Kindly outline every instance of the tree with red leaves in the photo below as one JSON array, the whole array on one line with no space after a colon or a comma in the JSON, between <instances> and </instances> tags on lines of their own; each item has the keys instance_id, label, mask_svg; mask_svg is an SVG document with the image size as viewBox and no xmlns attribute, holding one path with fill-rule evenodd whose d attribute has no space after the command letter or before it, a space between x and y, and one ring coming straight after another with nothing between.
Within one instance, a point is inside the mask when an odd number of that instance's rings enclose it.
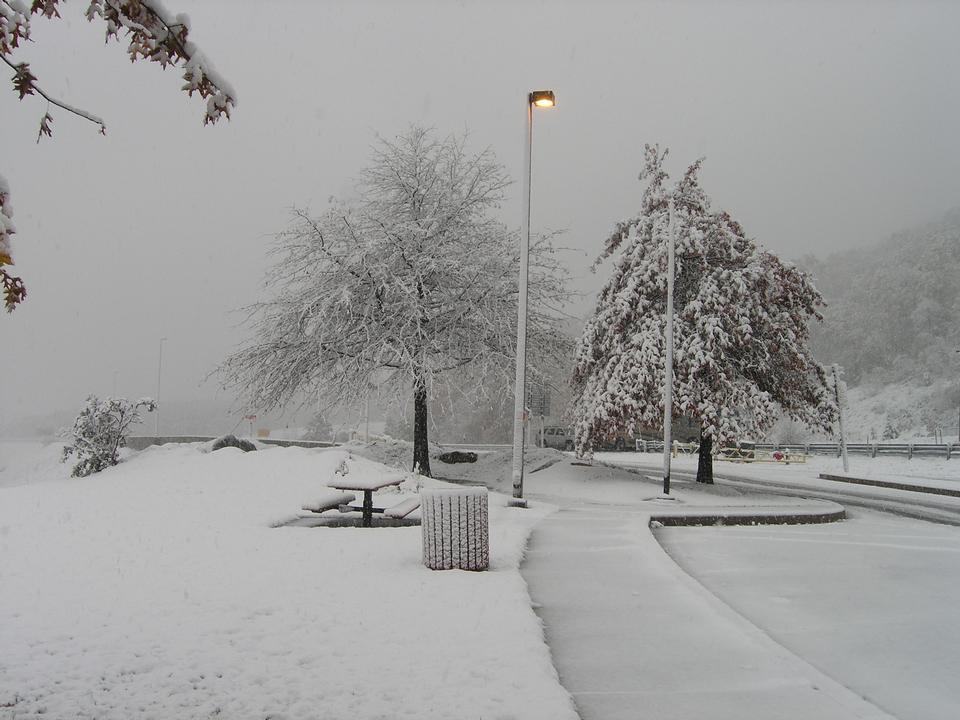
<instances>
[{"instance_id":1,"label":"tree with red leaves","mask_svg":"<svg viewBox=\"0 0 960 720\"><path fill-rule=\"evenodd\" d=\"M599 295L594 316L588 321L578 346L574 375L577 451L588 456L599 439L613 431L632 433L638 427L661 427L663 422L663 400L668 213L670 195L675 200L676 266L674 297L674 360L673 377L674 417L686 416L701 423L700 482L712 482L711 447L763 432L782 414L829 432L836 414L824 371L808 350L808 321L822 319L819 310L824 301L806 274L759 247L727 212L713 210L698 178L702 161L695 162L672 188L662 164L667 152L648 145L641 180L647 181L638 215L617 224L598 262L616 254L612 276Z\"/></svg>"},{"instance_id":2,"label":"tree with red leaves","mask_svg":"<svg viewBox=\"0 0 960 720\"><path fill-rule=\"evenodd\" d=\"M88 21L98 19L106 23L105 40L120 39L121 32L128 43L127 53L132 61L144 59L159 63L162 67L173 66L183 69L183 90L192 96L195 92L206 101L204 124L217 122L221 117L228 117L236 102L236 93L189 38L190 24L187 15L170 13L159 0L91 0L85 12ZM106 132L103 119L52 96L41 87L28 62L14 57L31 38L31 18L39 14L49 19L59 18L60 0L0 0L0 60L13 69L12 84L20 100L34 95L46 101L46 108L40 122L37 140L52 135L51 105L96 124L102 134ZM0 174L0 277L6 310L11 311L26 298L26 289L22 280L6 269L14 264L10 240L15 231L9 184Z\"/></svg>"}]
</instances>

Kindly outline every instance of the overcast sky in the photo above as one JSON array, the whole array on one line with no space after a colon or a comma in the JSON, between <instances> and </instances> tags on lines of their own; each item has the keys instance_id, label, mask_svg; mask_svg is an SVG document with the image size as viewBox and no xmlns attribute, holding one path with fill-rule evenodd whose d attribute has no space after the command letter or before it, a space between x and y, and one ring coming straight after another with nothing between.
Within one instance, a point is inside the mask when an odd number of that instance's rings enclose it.
<instances>
[{"instance_id":1,"label":"overcast sky","mask_svg":"<svg viewBox=\"0 0 960 720\"><path fill-rule=\"evenodd\" d=\"M34 20L34 43L21 53L48 92L105 118L108 134L62 111L54 110L54 138L35 142L45 103L0 92L0 170L11 186L16 225L15 257L30 294L23 306L0 320L0 425L36 412L79 407L86 394L154 395L160 337L164 338L162 399L184 401L213 396L216 384L202 380L242 337L231 311L259 297L271 234L284 228L292 204L322 211L330 196L348 193L376 134L392 136L416 122L444 133L470 131L474 149L490 146L516 179L520 180L527 91L555 89L559 107L536 113L534 139L533 227L567 230L565 243L584 252L571 256L579 288L594 293L604 278L585 272L611 226L637 209L641 187L636 178L645 141L670 147L672 171L706 155L702 179L715 204L731 211L753 237L786 259L867 244L929 219L960 203L960 43L960 3L910 2L454 2L232 2L165 0L170 11L190 13L194 39L238 91L239 103L231 122L202 127L202 103L181 93L179 72L125 59L123 44L103 45L102 25L83 20L84 2L65 3L62 21ZM519 226L519 181L503 211L506 220Z\"/></svg>"}]
</instances>

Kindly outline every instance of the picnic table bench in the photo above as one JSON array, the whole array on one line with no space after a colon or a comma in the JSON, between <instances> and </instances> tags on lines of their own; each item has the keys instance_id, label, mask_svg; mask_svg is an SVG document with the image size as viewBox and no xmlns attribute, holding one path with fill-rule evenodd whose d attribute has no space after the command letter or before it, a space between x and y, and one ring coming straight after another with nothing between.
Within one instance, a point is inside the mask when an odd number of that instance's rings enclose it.
<instances>
[{"instance_id":1,"label":"picnic table bench","mask_svg":"<svg viewBox=\"0 0 960 720\"><path fill-rule=\"evenodd\" d=\"M384 516L395 519L402 519L406 517L415 510L420 507L421 501L419 496L406 500L394 506L384 509Z\"/></svg>"},{"instance_id":2,"label":"picnic table bench","mask_svg":"<svg viewBox=\"0 0 960 720\"><path fill-rule=\"evenodd\" d=\"M356 500L355 493L347 492L337 492L329 491L302 505L302 510L318 513L322 513L328 510L340 507Z\"/></svg>"},{"instance_id":3,"label":"picnic table bench","mask_svg":"<svg viewBox=\"0 0 960 720\"><path fill-rule=\"evenodd\" d=\"M358 510L362 511L362 527L368 527L372 526L372 517L374 512L385 513L385 508L375 508L373 504L373 492L388 487L401 485L406 476L402 474L395 474L372 478L352 478L346 475L327 484L328 486L340 491L360 491L364 492L362 505L358 506L349 502L341 505L340 510L345 512ZM402 517L411 512L415 508L410 508Z\"/></svg>"}]
</instances>

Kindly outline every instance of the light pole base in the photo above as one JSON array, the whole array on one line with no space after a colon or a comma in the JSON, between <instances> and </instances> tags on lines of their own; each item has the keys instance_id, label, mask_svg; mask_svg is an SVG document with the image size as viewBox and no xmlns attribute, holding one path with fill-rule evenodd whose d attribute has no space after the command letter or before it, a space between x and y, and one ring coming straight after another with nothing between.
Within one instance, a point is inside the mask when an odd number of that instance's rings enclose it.
<instances>
[{"instance_id":1,"label":"light pole base","mask_svg":"<svg viewBox=\"0 0 960 720\"><path fill-rule=\"evenodd\" d=\"M650 498L646 498L645 501L659 503L670 504L680 502L676 497L672 495L667 495L662 493L655 497Z\"/></svg>"},{"instance_id":2,"label":"light pole base","mask_svg":"<svg viewBox=\"0 0 960 720\"><path fill-rule=\"evenodd\" d=\"M529 507L526 498L509 498L507 502L507 507L525 508L525 509Z\"/></svg>"}]
</instances>

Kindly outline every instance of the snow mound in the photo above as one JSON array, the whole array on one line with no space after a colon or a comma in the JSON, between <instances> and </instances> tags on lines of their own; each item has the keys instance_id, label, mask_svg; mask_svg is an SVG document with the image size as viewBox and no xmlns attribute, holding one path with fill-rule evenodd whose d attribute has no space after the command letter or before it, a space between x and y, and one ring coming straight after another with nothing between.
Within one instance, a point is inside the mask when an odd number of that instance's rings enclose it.
<instances>
[{"instance_id":1,"label":"snow mound","mask_svg":"<svg viewBox=\"0 0 960 720\"><path fill-rule=\"evenodd\" d=\"M438 477L456 482L485 486L492 490L508 494L512 493L512 476L513 456L512 449L486 453L478 453L477 463L447 464L439 462L432 469ZM524 453L524 472L525 478L536 472L559 462L569 460L571 456L555 449L545 448L527 448Z\"/></svg>"}]
</instances>

